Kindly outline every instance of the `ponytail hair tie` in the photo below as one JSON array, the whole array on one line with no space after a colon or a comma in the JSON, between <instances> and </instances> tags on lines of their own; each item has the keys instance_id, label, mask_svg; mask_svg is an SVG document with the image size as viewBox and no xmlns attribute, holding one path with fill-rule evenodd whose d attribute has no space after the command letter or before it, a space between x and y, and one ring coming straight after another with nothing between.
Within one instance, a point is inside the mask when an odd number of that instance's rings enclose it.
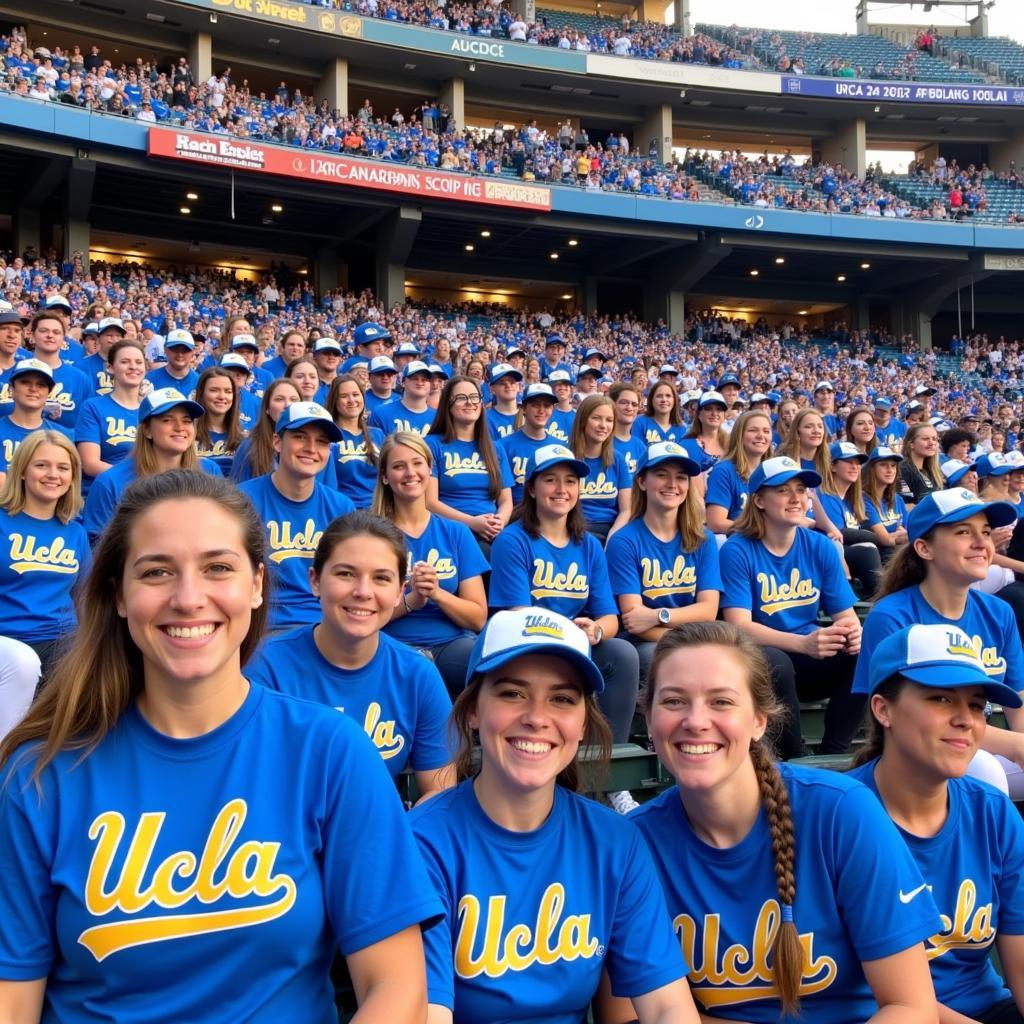
<instances>
[{"instance_id":1,"label":"ponytail hair tie","mask_svg":"<svg viewBox=\"0 0 1024 1024\"><path fill-rule=\"evenodd\" d=\"M783 924L792 924L794 920L793 913L793 906L790 904L783 904L781 907L781 920Z\"/></svg>"}]
</instances>

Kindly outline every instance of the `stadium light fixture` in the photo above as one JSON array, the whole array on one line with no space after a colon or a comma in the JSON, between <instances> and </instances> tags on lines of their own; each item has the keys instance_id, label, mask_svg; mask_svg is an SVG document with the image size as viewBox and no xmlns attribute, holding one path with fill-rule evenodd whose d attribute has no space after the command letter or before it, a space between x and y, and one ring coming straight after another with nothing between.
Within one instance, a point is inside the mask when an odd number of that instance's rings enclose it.
<instances>
[{"instance_id":1,"label":"stadium light fixture","mask_svg":"<svg viewBox=\"0 0 1024 1024\"><path fill-rule=\"evenodd\" d=\"M777 265L781 265L785 263L785 257L779 256L775 258L775 262Z\"/></svg>"},{"instance_id":2,"label":"stadium light fixture","mask_svg":"<svg viewBox=\"0 0 1024 1024\"><path fill-rule=\"evenodd\" d=\"M277 213L283 213L283 206L278 203L274 203L271 207L272 212Z\"/></svg>"},{"instance_id":3,"label":"stadium light fixture","mask_svg":"<svg viewBox=\"0 0 1024 1024\"><path fill-rule=\"evenodd\" d=\"M191 211L190 207L186 206L181 206L179 212L183 215L190 215Z\"/></svg>"},{"instance_id":4,"label":"stadium light fixture","mask_svg":"<svg viewBox=\"0 0 1024 1024\"><path fill-rule=\"evenodd\" d=\"M755 269L751 269L753 270L750 270L750 276L755 277L759 276L759 270Z\"/></svg>"},{"instance_id":5,"label":"stadium light fixture","mask_svg":"<svg viewBox=\"0 0 1024 1024\"><path fill-rule=\"evenodd\" d=\"M841 283L846 281L847 279L845 274L841 274L837 276L837 281Z\"/></svg>"},{"instance_id":6,"label":"stadium light fixture","mask_svg":"<svg viewBox=\"0 0 1024 1024\"><path fill-rule=\"evenodd\" d=\"M579 243L577 239L569 239L567 244L571 247L576 247Z\"/></svg>"},{"instance_id":7,"label":"stadium light fixture","mask_svg":"<svg viewBox=\"0 0 1024 1024\"><path fill-rule=\"evenodd\" d=\"M550 255L550 259L553 260L558 260L559 256L558 252L551 252Z\"/></svg>"},{"instance_id":8,"label":"stadium light fixture","mask_svg":"<svg viewBox=\"0 0 1024 1024\"><path fill-rule=\"evenodd\" d=\"M566 293L562 295L561 294L561 299L564 300L569 300L573 297L571 293Z\"/></svg>"},{"instance_id":9,"label":"stadium light fixture","mask_svg":"<svg viewBox=\"0 0 1024 1024\"><path fill-rule=\"evenodd\" d=\"M486 229L482 229L479 235L483 238L490 238L491 234L490 230Z\"/></svg>"},{"instance_id":10,"label":"stadium light fixture","mask_svg":"<svg viewBox=\"0 0 1024 1024\"><path fill-rule=\"evenodd\" d=\"M199 195L195 192L191 191L186 194L186 199L192 201L196 201L199 199Z\"/></svg>"},{"instance_id":11,"label":"stadium light fixture","mask_svg":"<svg viewBox=\"0 0 1024 1024\"><path fill-rule=\"evenodd\" d=\"M808 315L809 310L799 310L798 312L797 310L797 315L802 316Z\"/></svg>"},{"instance_id":12,"label":"stadium light fixture","mask_svg":"<svg viewBox=\"0 0 1024 1024\"><path fill-rule=\"evenodd\" d=\"M862 270L867 270L871 268L871 262L861 262L860 266Z\"/></svg>"},{"instance_id":13,"label":"stadium light fixture","mask_svg":"<svg viewBox=\"0 0 1024 1024\"><path fill-rule=\"evenodd\" d=\"M464 247L466 252L472 252L475 250L475 246L471 243L467 243Z\"/></svg>"}]
</instances>

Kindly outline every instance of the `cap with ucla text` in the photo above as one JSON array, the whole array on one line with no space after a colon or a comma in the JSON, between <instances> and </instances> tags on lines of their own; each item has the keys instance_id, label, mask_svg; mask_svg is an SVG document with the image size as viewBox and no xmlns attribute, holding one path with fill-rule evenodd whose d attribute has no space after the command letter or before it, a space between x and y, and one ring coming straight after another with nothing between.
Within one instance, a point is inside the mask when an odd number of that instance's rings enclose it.
<instances>
[{"instance_id":1,"label":"cap with ucla text","mask_svg":"<svg viewBox=\"0 0 1024 1024\"><path fill-rule=\"evenodd\" d=\"M820 486L822 479L819 474L811 470L804 470L797 462L786 456L778 456L761 462L751 475L748 482L748 492L753 494L763 487L780 486L794 479L798 479L808 486L813 487Z\"/></svg>"},{"instance_id":2,"label":"cap with ucla text","mask_svg":"<svg viewBox=\"0 0 1024 1024\"><path fill-rule=\"evenodd\" d=\"M54 386L53 370L50 366L40 360L33 358L27 358L18 361L9 373L8 380L12 381L19 377L32 374L44 377L48 381L51 391Z\"/></svg>"},{"instance_id":3,"label":"cap with ucla text","mask_svg":"<svg viewBox=\"0 0 1024 1024\"><path fill-rule=\"evenodd\" d=\"M493 384L506 377L511 377L517 381L522 381L524 377L523 373L508 363L497 363L491 368L490 377L490 382Z\"/></svg>"},{"instance_id":4,"label":"cap with ucla text","mask_svg":"<svg viewBox=\"0 0 1024 1024\"><path fill-rule=\"evenodd\" d=\"M698 408L702 409L712 405L719 405L724 409L728 409L728 404L721 393L716 390L710 390L703 393L698 400Z\"/></svg>"},{"instance_id":5,"label":"cap with ucla text","mask_svg":"<svg viewBox=\"0 0 1024 1024\"><path fill-rule=\"evenodd\" d=\"M955 459L949 459L942 463L940 468L944 478L950 486L954 486L959 485L968 472L973 470L974 466L970 463Z\"/></svg>"},{"instance_id":6,"label":"cap with ucla text","mask_svg":"<svg viewBox=\"0 0 1024 1024\"><path fill-rule=\"evenodd\" d=\"M928 534L937 526L959 522L980 513L984 514L992 527L1006 526L1017 521L1016 507L1007 501L985 502L972 492L964 488L951 488L929 493L912 509L907 518L906 527L910 544Z\"/></svg>"},{"instance_id":7,"label":"cap with ucla text","mask_svg":"<svg viewBox=\"0 0 1024 1024\"><path fill-rule=\"evenodd\" d=\"M525 476L527 481L531 480L536 475L556 465L566 464L581 478L586 477L590 471L586 462L578 459L571 450L563 445L557 443L543 446L534 451L529 460Z\"/></svg>"},{"instance_id":8,"label":"cap with ucla text","mask_svg":"<svg viewBox=\"0 0 1024 1024\"><path fill-rule=\"evenodd\" d=\"M688 476L693 477L700 475L700 465L689 456L684 448L672 441L663 441L649 445L639 458L636 473L640 473L668 462L674 462L679 464Z\"/></svg>"},{"instance_id":9,"label":"cap with ucla text","mask_svg":"<svg viewBox=\"0 0 1024 1024\"><path fill-rule=\"evenodd\" d=\"M403 368L402 375L402 379L405 380L415 375L424 375L431 376L431 370L427 363L421 360L412 360Z\"/></svg>"},{"instance_id":10,"label":"cap with ucla text","mask_svg":"<svg viewBox=\"0 0 1024 1024\"><path fill-rule=\"evenodd\" d=\"M869 463L874 463L886 461L903 462L903 456L887 446L881 445L872 449L868 459Z\"/></svg>"},{"instance_id":11,"label":"cap with ucla text","mask_svg":"<svg viewBox=\"0 0 1024 1024\"><path fill-rule=\"evenodd\" d=\"M189 331L182 329L175 329L167 333L164 343L164 348L182 347L191 350L195 350L195 341L193 336Z\"/></svg>"},{"instance_id":12,"label":"cap with ucla text","mask_svg":"<svg viewBox=\"0 0 1024 1024\"><path fill-rule=\"evenodd\" d=\"M203 416L205 412L204 407L198 403L190 400L178 390L173 388L164 388L151 391L141 402L138 414L139 421L143 422L155 416L162 415L174 408L181 407L185 409L193 420Z\"/></svg>"},{"instance_id":13,"label":"cap with ucla text","mask_svg":"<svg viewBox=\"0 0 1024 1024\"><path fill-rule=\"evenodd\" d=\"M475 642L467 666L466 684L477 674L495 670L522 656L533 654L542 654L563 659L575 667L580 675L585 691L589 693L602 693L605 682L600 671L591 659L591 649L586 634L569 619L555 612L539 608L521 608L513 610L500 611L493 615Z\"/></svg>"},{"instance_id":14,"label":"cap with ucla text","mask_svg":"<svg viewBox=\"0 0 1024 1024\"><path fill-rule=\"evenodd\" d=\"M1010 686L998 681L988 674L977 649L978 645L958 626L947 624L917 624L900 630L885 637L876 647L871 658L869 672L869 693L873 693L888 680L894 677L902 677L926 687L951 688L966 686L982 687L988 699L1012 708L1021 707L1024 702L1019 694Z\"/></svg>"},{"instance_id":15,"label":"cap with ucla text","mask_svg":"<svg viewBox=\"0 0 1024 1024\"><path fill-rule=\"evenodd\" d=\"M299 429L310 424L319 424L330 437L332 441L339 441L342 435L340 430L324 407L315 402L295 402L283 409L279 416L275 429L279 435L282 431Z\"/></svg>"},{"instance_id":16,"label":"cap with ucla text","mask_svg":"<svg viewBox=\"0 0 1024 1024\"><path fill-rule=\"evenodd\" d=\"M222 356L219 364L222 368L229 369L235 369L243 371L250 376L253 372L243 356L237 353L229 352Z\"/></svg>"},{"instance_id":17,"label":"cap with ucla text","mask_svg":"<svg viewBox=\"0 0 1024 1024\"><path fill-rule=\"evenodd\" d=\"M1015 469L1003 453L991 452L983 455L977 460L974 467L980 480L990 476L995 477L1007 475Z\"/></svg>"}]
</instances>

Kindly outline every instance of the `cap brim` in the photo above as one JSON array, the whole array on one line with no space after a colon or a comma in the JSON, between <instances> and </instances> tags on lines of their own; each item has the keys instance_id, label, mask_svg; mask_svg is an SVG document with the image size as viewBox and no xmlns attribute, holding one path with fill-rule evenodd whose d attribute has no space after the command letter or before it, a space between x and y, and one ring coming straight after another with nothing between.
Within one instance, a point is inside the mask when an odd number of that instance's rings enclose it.
<instances>
[{"instance_id":1,"label":"cap brim","mask_svg":"<svg viewBox=\"0 0 1024 1024\"><path fill-rule=\"evenodd\" d=\"M1016 507L1008 502L1000 501L993 501L980 506L970 506L962 508L943 516L936 521L935 525L946 525L963 521L979 513L984 513L990 525L994 527L1006 526L1016 522L1018 517Z\"/></svg>"},{"instance_id":2,"label":"cap brim","mask_svg":"<svg viewBox=\"0 0 1024 1024\"><path fill-rule=\"evenodd\" d=\"M968 665L942 660L920 664L902 671L900 675L922 686L937 688L953 688L971 686L979 686L983 688L987 699L1007 707L1018 708L1024 705L1024 700L1011 686L994 680L983 672Z\"/></svg>"},{"instance_id":3,"label":"cap brim","mask_svg":"<svg viewBox=\"0 0 1024 1024\"><path fill-rule=\"evenodd\" d=\"M715 406L727 411L728 407L727 403L716 400L701 403L698 399L698 407L701 409L709 408Z\"/></svg>"},{"instance_id":4,"label":"cap brim","mask_svg":"<svg viewBox=\"0 0 1024 1024\"><path fill-rule=\"evenodd\" d=\"M840 456L831 461L856 461L862 465L866 464L869 460L869 455L862 452L859 452L856 456L852 455Z\"/></svg>"},{"instance_id":5,"label":"cap brim","mask_svg":"<svg viewBox=\"0 0 1024 1024\"><path fill-rule=\"evenodd\" d=\"M206 410L203 406L190 400L184 400L165 403L153 409L144 419L148 419L165 413L176 408L184 408L188 410L194 419L201 417L205 414Z\"/></svg>"},{"instance_id":6,"label":"cap brim","mask_svg":"<svg viewBox=\"0 0 1024 1024\"><path fill-rule=\"evenodd\" d=\"M780 473L762 483L759 488L780 486L794 479L799 479L809 487L816 487L821 485L822 479L818 473L810 470L793 470Z\"/></svg>"},{"instance_id":7,"label":"cap brim","mask_svg":"<svg viewBox=\"0 0 1024 1024\"><path fill-rule=\"evenodd\" d=\"M279 423L277 430L294 430L311 424L315 424L321 426L334 442L341 440L342 435L340 430L334 422L317 417L305 417L289 423L282 427Z\"/></svg>"},{"instance_id":8,"label":"cap brim","mask_svg":"<svg viewBox=\"0 0 1024 1024\"><path fill-rule=\"evenodd\" d=\"M646 471L668 463L676 463L680 465L689 477L694 477L699 476L701 472L699 464L694 460L687 456L675 455L668 455L653 459L637 469L638 473Z\"/></svg>"},{"instance_id":9,"label":"cap brim","mask_svg":"<svg viewBox=\"0 0 1024 1024\"><path fill-rule=\"evenodd\" d=\"M539 473L544 472L557 465L566 465L572 468L577 475L581 478L586 478L589 474L589 468L585 462L580 460L569 458L553 460L534 470L530 473L527 479L530 480Z\"/></svg>"},{"instance_id":10,"label":"cap brim","mask_svg":"<svg viewBox=\"0 0 1024 1024\"><path fill-rule=\"evenodd\" d=\"M579 671L586 693L601 694L604 689L604 677L592 660L579 652L568 647L556 646L550 643L529 643L500 651L472 666L467 673L467 683L474 674L493 671L521 657L536 653L566 661Z\"/></svg>"}]
</instances>

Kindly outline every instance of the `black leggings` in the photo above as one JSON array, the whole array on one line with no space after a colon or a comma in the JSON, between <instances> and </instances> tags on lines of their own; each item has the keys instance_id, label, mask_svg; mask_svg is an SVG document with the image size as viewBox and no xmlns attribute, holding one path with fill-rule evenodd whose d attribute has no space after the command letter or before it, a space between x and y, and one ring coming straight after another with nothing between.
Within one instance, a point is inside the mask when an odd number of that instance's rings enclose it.
<instances>
[{"instance_id":1,"label":"black leggings","mask_svg":"<svg viewBox=\"0 0 1024 1024\"><path fill-rule=\"evenodd\" d=\"M856 664L856 656L841 652L829 658L816 659L804 654L783 651L773 647L764 647L763 651L771 667L776 698L783 705L786 712L775 739L778 755L783 761L808 754L801 732L800 702L828 698L824 734L820 749L822 754L845 753L862 722L867 702L866 695L850 693Z\"/></svg>"},{"instance_id":2,"label":"black leggings","mask_svg":"<svg viewBox=\"0 0 1024 1024\"><path fill-rule=\"evenodd\" d=\"M974 1015L976 1020L982 1024L1024 1024L1024 1017L1018 1009L1014 999L1010 998L997 1003L985 1011Z\"/></svg>"},{"instance_id":3,"label":"black leggings","mask_svg":"<svg viewBox=\"0 0 1024 1024\"><path fill-rule=\"evenodd\" d=\"M852 578L856 583L860 592L858 596L865 600L870 599L877 590L881 577L881 556L873 534L869 531L857 529L844 529L843 534L844 545L843 553Z\"/></svg>"},{"instance_id":4,"label":"black leggings","mask_svg":"<svg viewBox=\"0 0 1024 1024\"><path fill-rule=\"evenodd\" d=\"M1024 584L1018 580L997 591L995 595L1009 605L1013 611L1016 620L1019 634L1024 638Z\"/></svg>"}]
</instances>

